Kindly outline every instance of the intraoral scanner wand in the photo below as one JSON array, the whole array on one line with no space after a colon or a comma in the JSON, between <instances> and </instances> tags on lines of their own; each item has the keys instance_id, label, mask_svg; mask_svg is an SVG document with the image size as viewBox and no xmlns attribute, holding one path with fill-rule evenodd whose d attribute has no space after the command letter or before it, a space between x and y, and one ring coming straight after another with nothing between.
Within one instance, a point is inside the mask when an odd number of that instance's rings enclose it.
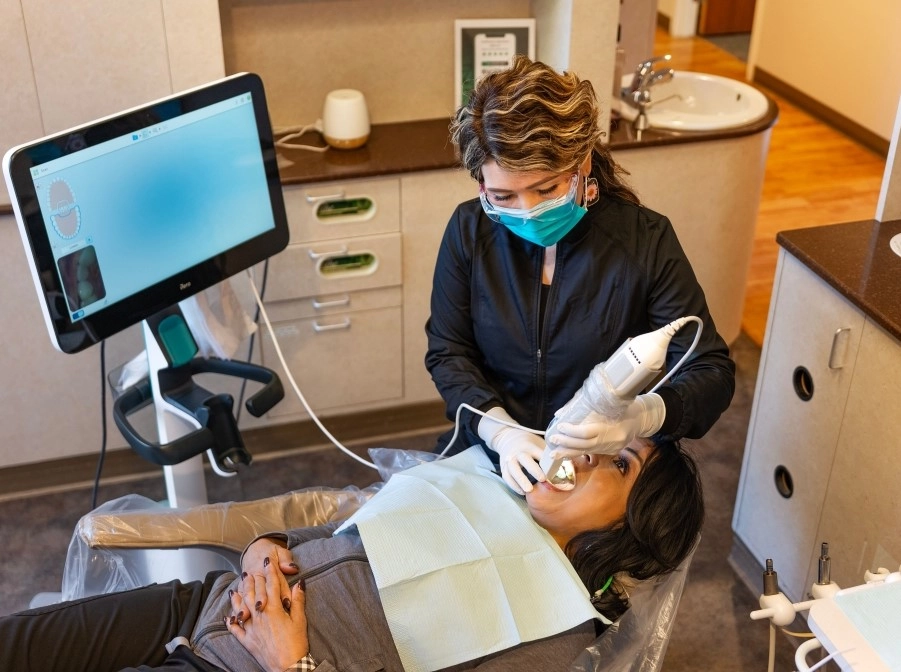
<instances>
[{"instance_id":1,"label":"intraoral scanner wand","mask_svg":"<svg viewBox=\"0 0 901 672\"><path fill-rule=\"evenodd\" d=\"M630 402L661 373L665 364L667 350L672 337L687 321L697 321L700 326L693 345L672 371L654 389L675 372L693 349L700 334L701 319L694 317L686 317L674 321L657 330L626 340L606 361L599 364L594 368L571 400L558 411L545 433L546 438L551 436L558 423L577 424L585 420L591 412L609 415L610 410L620 409ZM548 442L539 464L551 484L560 489L566 490L574 487L575 471L569 459L558 454L555 447Z\"/></svg>"}]
</instances>

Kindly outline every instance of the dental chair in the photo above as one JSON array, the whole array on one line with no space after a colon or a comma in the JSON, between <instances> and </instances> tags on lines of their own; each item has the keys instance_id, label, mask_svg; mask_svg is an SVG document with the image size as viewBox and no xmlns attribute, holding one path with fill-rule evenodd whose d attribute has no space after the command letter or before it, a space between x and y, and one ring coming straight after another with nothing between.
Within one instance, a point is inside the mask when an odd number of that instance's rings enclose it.
<instances>
[{"instance_id":1,"label":"dental chair","mask_svg":"<svg viewBox=\"0 0 901 672\"><path fill-rule=\"evenodd\" d=\"M435 454L384 448L369 451L384 480L364 488L307 488L253 501L209 504L183 509L171 509L134 494L107 503L80 519L70 545L63 580L63 600L134 588L153 582L186 577L161 575L158 569L167 563L153 564L153 553L168 553L198 550L218 556L220 568L240 572L240 556L246 545L261 533L345 520L383 486L392 473L435 458ZM571 672L657 672L661 668L693 552L674 573L639 584L630 594L631 608L572 663Z\"/></svg>"}]
</instances>

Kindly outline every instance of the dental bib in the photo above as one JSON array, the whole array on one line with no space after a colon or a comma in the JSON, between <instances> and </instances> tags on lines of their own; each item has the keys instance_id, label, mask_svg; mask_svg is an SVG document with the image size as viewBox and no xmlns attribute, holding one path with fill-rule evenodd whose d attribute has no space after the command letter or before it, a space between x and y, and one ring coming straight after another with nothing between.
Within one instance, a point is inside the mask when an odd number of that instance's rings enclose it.
<instances>
[{"instance_id":1,"label":"dental bib","mask_svg":"<svg viewBox=\"0 0 901 672\"><path fill-rule=\"evenodd\" d=\"M480 448L473 447L453 457L424 464L394 475L378 493L336 531L336 535L355 524L367 553L394 642L407 672L436 670L493 653L526 642L558 634L600 616L590 603L587 589L553 538L532 520L524 500L510 491Z\"/></svg>"}]
</instances>

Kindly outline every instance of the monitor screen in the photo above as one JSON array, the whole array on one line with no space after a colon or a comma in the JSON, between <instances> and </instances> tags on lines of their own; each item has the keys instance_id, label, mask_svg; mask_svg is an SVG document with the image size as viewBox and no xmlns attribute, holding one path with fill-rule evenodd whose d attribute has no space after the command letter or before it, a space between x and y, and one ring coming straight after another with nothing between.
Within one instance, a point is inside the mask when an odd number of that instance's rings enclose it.
<instances>
[{"instance_id":1,"label":"monitor screen","mask_svg":"<svg viewBox=\"0 0 901 672\"><path fill-rule=\"evenodd\" d=\"M3 158L3 170L53 345L64 352L77 352L283 250L288 240L288 229L270 123L261 80L254 74L240 74L10 149Z\"/></svg>"}]
</instances>

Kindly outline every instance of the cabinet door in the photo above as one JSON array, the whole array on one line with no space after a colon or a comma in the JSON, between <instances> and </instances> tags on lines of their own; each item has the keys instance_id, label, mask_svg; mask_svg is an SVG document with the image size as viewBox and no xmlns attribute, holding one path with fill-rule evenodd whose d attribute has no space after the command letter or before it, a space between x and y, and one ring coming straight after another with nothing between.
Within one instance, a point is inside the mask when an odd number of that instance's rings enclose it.
<instances>
[{"instance_id":1,"label":"cabinet door","mask_svg":"<svg viewBox=\"0 0 901 672\"><path fill-rule=\"evenodd\" d=\"M868 319L863 332L820 522L815 543L829 542L829 552L832 559L832 577L842 588L863 583L865 571L883 567L896 572L901 562L901 464L898 458L898 447L901 434L901 396L898 391L901 378L901 343ZM814 556L808 569L808 584L816 580L817 563Z\"/></svg>"},{"instance_id":2,"label":"cabinet door","mask_svg":"<svg viewBox=\"0 0 901 672\"><path fill-rule=\"evenodd\" d=\"M20 2L2 2L0 6L0 18L3 66L0 70L0 85L4 93L0 108L0 117L4 121L0 126L0 146L5 149L45 134L42 124L34 71L29 50L29 39ZM0 203L11 203L5 182L0 180Z\"/></svg>"},{"instance_id":3,"label":"cabinet door","mask_svg":"<svg viewBox=\"0 0 901 672\"><path fill-rule=\"evenodd\" d=\"M343 412L357 406L399 400L403 397L401 319L400 305L372 310L361 310L313 318L291 320L273 324L273 329L289 368L305 398L315 412L339 409ZM267 415L271 418L306 415L301 403L285 379L286 397ZM277 370L281 370L270 336L265 332L261 338L263 364Z\"/></svg>"},{"instance_id":4,"label":"cabinet door","mask_svg":"<svg viewBox=\"0 0 901 672\"><path fill-rule=\"evenodd\" d=\"M776 280L759 372L732 528L762 566L767 558L773 558L782 588L792 600L801 600L807 591L806 581L847 394L864 319L861 313L794 257L781 249ZM809 400L803 400L796 389L800 382L813 393ZM800 366L809 373L809 380L801 381L796 378Z\"/></svg>"}]
</instances>

